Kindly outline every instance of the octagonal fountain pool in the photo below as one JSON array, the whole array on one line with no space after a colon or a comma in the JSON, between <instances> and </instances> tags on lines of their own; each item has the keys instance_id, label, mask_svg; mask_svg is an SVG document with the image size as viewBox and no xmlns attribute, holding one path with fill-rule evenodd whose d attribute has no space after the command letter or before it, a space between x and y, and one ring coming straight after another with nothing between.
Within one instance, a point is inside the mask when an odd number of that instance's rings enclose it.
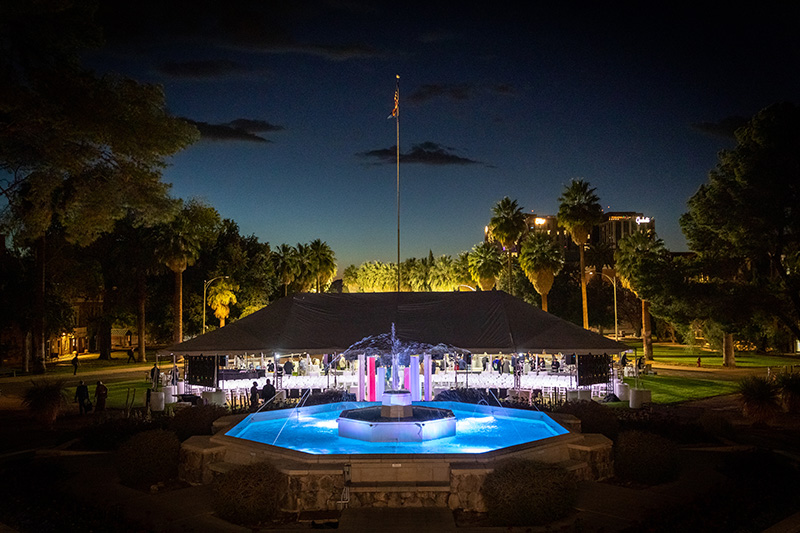
<instances>
[{"instance_id":1,"label":"octagonal fountain pool","mask_svg":"<svg viewBox=\"0 0 800 533\"><path fill-rule=\"evenodd\" d=\"M413 406L432 407L450 410L455 417L455 435L414 442L371 442L341 436L337 420L343 411L373 407L381 404L369 402L342 402L330 404L251 414L224 435L315 455L345 454L480 454L567 434L569 431L541 412L450 402L413 402ZM424 421L410 423L423 433Z\"/></svg>"}]
</instances>

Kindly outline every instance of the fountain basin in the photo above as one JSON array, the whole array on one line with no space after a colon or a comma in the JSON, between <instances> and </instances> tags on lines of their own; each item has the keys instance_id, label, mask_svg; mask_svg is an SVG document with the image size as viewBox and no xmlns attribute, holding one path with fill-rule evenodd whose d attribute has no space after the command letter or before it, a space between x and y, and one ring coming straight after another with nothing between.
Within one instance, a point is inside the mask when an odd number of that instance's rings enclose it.
<instances>
[{"instance_id":1,"label":"fountain basin","mask_svg":"<svg viewBox=\"0 0 800 533\"><path fill-rule=\"evenodd\" d=\"M429 406L412 405L410 392L405 390L391 390L384 393L381 405L343 410L337 419L338 436L369 442L419 442L455 436L456 432L456 419L452 410Z\"/></svg>"},{"instance_id":2,"label":"fountain basin","mask_svg":"<svg viewBox=\"0 0 800 533\"><path fill-rule=\"evenodd\" d=\"M381 404L374 402L342 402L333 404L303 407L292 410L266 411L249 415L233 428L226 432L225 436L239 442L249 442L253 446L261 445L273 450L281 449L319 456L362 454L452 454L460 456L490 452L567 436L570 432L542 412L448 402L413 402L412 407L435 407L451 410L455 416L456 432L454 436L428 441L363 441L339 436L337 419L343 410L370 407L380 408Z\"/></svg>"}]
</instances>

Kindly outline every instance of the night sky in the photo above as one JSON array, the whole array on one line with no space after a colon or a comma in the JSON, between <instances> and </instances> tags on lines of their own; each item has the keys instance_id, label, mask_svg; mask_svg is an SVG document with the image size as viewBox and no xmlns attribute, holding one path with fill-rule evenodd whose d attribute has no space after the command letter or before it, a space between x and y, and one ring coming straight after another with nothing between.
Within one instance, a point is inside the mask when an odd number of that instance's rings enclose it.
<instances>
[{"instance_id":1,"label":"night sky","mask_svg":"<svg viewBox=\"0 0 800 533\"><path fill-rule=\"evenodd\" d=\"M605 211L638 211L655 218L658 233L675 252L687 249L677 222L689 199L715 164L718 150L734 147L731 128L775 101L800 101L800 17L795 2L760 2L758 7L721 4L713 10L682 2L550 2L403 2L339 1L300 2L210 1L104 2L99 16L106 30L106 46L86 56L86 63L100 72L112 71L164 86L170 112L197 123L204 139L173 158L164 175L175 197L202 197L224 216L273 246L323 239L334 249L340 269L369 260L396 260L395 120L387 120L393 105L396 75L400 75L401 219L402 258L459 253L480 242L493 205L505 195L517 200L527 213L557 214L559 195L572 178L585 178L596 188Z\"/></svg>"}]
</instances>

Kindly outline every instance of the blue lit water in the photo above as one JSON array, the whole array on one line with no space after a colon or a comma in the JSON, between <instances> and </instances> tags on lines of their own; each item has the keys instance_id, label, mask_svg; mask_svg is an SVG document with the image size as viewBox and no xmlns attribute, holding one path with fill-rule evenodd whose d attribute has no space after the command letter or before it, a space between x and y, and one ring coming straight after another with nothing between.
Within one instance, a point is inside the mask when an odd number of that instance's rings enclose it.
<instances>
[{"instance_id":1,"label":"blue lit water","mask_svg":"<svg viewBox=\"0 0 800 533\"><path fill-rule=\"evenodd\" d=\"M272 411L251 415L226 433L226 435L257 442L271 444L311 454L360 454L413 453L432 454L481 453L568 433L568 431L541 412L450 402L415 402L414 405L428 405L452 410L456 418L456 436L424 442L374 443L340 437L336 420L341 410L379 405L367 402L345 402L290 410Z\"/></svg>"}]
</instances>

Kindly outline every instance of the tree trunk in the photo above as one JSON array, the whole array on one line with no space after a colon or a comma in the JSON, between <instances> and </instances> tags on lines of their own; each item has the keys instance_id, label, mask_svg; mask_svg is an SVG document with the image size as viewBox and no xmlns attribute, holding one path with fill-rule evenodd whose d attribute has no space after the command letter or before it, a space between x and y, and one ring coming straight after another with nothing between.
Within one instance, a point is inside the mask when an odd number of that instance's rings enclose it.
<instances>
[{"instance_id":1,"label":"tree trunk","mask_svg":"<svg viewBox=\"0 0 800 533\"><path fill-rule=\"evenodd\" d=\"M33 331L33 371L36 373L44 373L46 370L46 357L47 355L45 333L45 285L46 263L46 247L45 236L38 238L35 244L35 279L34 312L32 331Z\"/></svg>"},{"instance_id":2,"label":"tree trunk","mask_svg":"<svg viewBox=\"0 0 800 533\"><path fill-rule=\"evenodd\" d=\"M548 312L548 301L547 297L548 295L547 293L543 293L539 296L541 296L541 300L542 310L546 312Z\"/></svg>"},{"instance_id":3,"label":"tree trunk","mask_svg":"<svg viewBox=\"0 0 800 533\"><path fill-rule=\"evenodd\" d=\"M723 366L729 368L735 368L735 356L733 342L733 335L730 333L724 333L723 336L722 350L723 360Z\"/></svg>"},{"instance_id":4,"label":"tree trunk","mask_svg":"<svg viewBox=\"0 0 800 533\"><path fill-rule=\"evenodd\" d=\"M173 302L173 318L174 322L173 337L173 341L175 344L182 342L183 338L182 315L182 274L183 270L175 270L174 272L175 288Z\"/></svg>"},{"instance_id":5,"label":"tree trunk","mask_svg":"<svg viewBox=\"0 0 800 533\"><path fill-rule=\"evenodd\" d=\"M111 317L112 301L115 297L113 282L110 280L110 276L107 272L103 272L104 280L104 289L102 307L102 313L98 320L98 348L99 354L98 359L107 361L111 359L111 335L112 321Z\"/></svg>"},{"instance_id":6,"label":"tree trunk","mask_svg":"<svg viewBox=\"0 0 800 533\"><path fill-rule=\"evenodd\" d=\"M588 304L586 284L585 269L584 244L580 244L579 247L580 269L580 279L582 302L583 324L584 329L589 329L588 308Z\"/></svg>"},{"instance_id":7,"label":"tree trunk","mask_svg":"<svg viewBox=\"0 0 800 533\"><path fill-rule=\"evenodd\" d=\"M643 348L645 360L651 361L654 359L653 354L652 335L651 316L649 310L650 305L648 301L642 299L642 332Z\"/></svg>"},{"instance_id":8,"label":"tree trunk","mask_svg":"<svg viewBox=\"0 0 800 533\"><path fill-rule=\"evenodd\" d=\"M145 318L146 304L146 278L143 273L139 273L137 281L137 325L138 347L137 362L146 362L145 343L145 338L146 322Z\"/></svg>"},{"instance_id":9,"label":"tree trunk","mask_svg":"<svg viewBox=\"0 0 800 533\"><path fill-rule=\"evenodd\" d=\"M512 278L512 273L511 248L507 249L508 263L508 275L509 293L514 297L514 286Z\"/></svg>"}]
</instances>

